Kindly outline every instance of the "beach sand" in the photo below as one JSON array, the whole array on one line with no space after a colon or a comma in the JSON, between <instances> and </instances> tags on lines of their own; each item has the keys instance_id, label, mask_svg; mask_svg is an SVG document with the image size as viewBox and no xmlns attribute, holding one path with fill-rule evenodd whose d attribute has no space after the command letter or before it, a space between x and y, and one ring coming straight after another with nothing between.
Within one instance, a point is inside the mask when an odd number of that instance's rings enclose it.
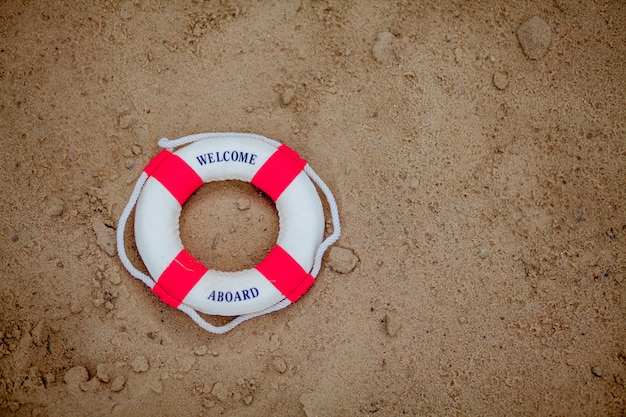
<instances>
[{"instance_id":1,"label":"beach sand","mask_svg":"<svg viewBox=\"0 0 626 417\"><path fill-rule=\"evenodd\" d=\"M626 415L626 4L621 1L394 1L138 1L6 1L0 4L0 359L0 416L432 416ZM115 230L122 210L143 167L159 152L158 138L223 131L250 132L270 137L296 150L328 184L337 199L343 232L311 289L298 302L280 311L247 321L225 335L208 334L126 272L115 252ZM231 181L204 185L183 208L180 234L187 249L211 268L234 271L255 266L275 244L279 224L273 203L249 184ZM144 270L129 227L126 247L133 262Z\"/></svg>"}]
</instances>

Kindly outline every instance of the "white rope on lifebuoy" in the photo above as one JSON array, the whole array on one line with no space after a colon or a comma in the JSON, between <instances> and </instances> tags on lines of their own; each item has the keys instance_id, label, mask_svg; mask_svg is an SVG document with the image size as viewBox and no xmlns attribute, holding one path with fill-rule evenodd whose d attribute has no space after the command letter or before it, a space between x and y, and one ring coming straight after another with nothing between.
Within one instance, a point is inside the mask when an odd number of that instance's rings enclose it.
<instances>
[{"instance_id":1,"label":"white rope on lifebuoy","mask_svg":"<svg viewBox=\"0 0 626 417\"><path fill-rule=\"evenodd\" d=\"M314 170L291 149L271 139L258 135L242 133L207 133L187 136L176 140L160 139L158 145L165 149L149 163L141 174L121 215L117 230L117 250L122 263L132 276L142 281L165 302L187 314L201 327L209 332L221 334L227 332L248 319L279 310L294 302L308 290L319 273L324 252L339 238L341 231L337 206L331 191ZM178 223L184 201L204 182L233 179L250 182L265 192L275 201L279 217L279 234L276 245L259 265L247 270L227 273L208 269L185 250L180 239ZM136 205L135 238L139 252L150 274L146 274L137 269L128 258L125 248L124 233L128 219ZM321 202L313 183L321 190L329 206L334 231L324 239L324 218ZM209 314L237 317L224 326L214 326L204 320L198 312Z\"/></svg>"}]
</instances>

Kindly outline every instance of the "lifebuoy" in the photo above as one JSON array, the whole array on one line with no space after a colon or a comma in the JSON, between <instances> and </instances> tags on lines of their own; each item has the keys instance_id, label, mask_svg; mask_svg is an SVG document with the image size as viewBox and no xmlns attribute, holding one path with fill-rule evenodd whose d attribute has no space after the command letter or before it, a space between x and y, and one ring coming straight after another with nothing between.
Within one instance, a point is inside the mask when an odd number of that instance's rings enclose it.
<instances>
[{"instance_id":1,"label":"lifebuoy","mask_svg":"<svg viewBox=\"0 0 626 417\"><path fill-rule=\"evenodd\" d=\"M123 262L131 274L143 280L165 303L189 313L189 309L213 315L249 317L272 311L299 299L314 284L324 250L338 239L340 229L334 200L328 188L297 153L287 146L258 135L225 133L197 135L160 143L166 147L147 164L120 221L118 232L118 251ZM239 180L249 182L267 194L275 202L279 218L279 232L276 244L263 261L253 268L235 272L226 272L209 269L185 250L180 238L179 221L183 204L204 183L221 180ZM151 276L147 277L134 268L126 256L123 240L123 229L136 200L136 208L134 229L137 249ZM323 242L325 221L321 200L311 178L318 184L331 204L334 227L333 235ZM188 145L174 151L173 147L180 143Z\"/></svg>"}]
</instances>

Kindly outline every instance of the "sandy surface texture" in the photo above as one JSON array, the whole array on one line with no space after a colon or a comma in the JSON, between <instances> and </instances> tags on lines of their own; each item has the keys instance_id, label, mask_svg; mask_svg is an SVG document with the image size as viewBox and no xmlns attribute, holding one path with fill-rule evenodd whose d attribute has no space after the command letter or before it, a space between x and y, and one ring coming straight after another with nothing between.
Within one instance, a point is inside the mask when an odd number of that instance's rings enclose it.
<instances>
[{"instance_id":1,"label":"sandy surface texture","mask_svg":"<svg viewBox=\"0 0 626 417\"><path fill-rule=\"evenodd\" d=\"M328 1L2 1L0 14L0 416L262 416L583 415L622 416L626 414L626 6L623 1ZM276 139L298 151L335 192L344 232L325 262L315 285L294 306L247 322L220 337L204 332L182 313L166 305L124 270L114 248L116 223L142 169L159 150L156 140L212 131L252 132ZM181 236L188 250L212 268L234 271L256 265L275 244L279 224L273 203L249 184L229 180L203 186L182 209ZM127 248L132 260L143 268L129 230Z\"/></svg>"}]
</instances>

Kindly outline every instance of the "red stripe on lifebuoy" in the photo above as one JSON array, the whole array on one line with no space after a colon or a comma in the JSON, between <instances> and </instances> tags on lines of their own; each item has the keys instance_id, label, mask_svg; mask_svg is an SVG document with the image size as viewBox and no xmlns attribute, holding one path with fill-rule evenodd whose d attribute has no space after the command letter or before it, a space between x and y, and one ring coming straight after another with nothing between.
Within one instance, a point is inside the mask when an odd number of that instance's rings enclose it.
<instances>
[{"instance_id":1,"label":"red stripe on lifebuoy","mask_svg":"<svg viewBox=\"0 0 626 417\"><path fill-rule=\"evenodd\" d=\"M251 183L263 191L276 201L284 191L304 168L307 163L297 153L285 145L281 145L269 158L252 179Z\"/></svg>"},{"instance_id":2,"label":"red stripe on lifebuoy","mask_svg":"<svg viewBox=\"0 0 626 417\"><path fill-rule=\"evenodd\" d=\"M189 197L194 192L203 184L202 178L180 157L164 149L145 167L144 172L158 180L174 197L178 201L181 206Z\"/></svg>"},{"instance_id":3,"label":"red stripe on lifebuoy","mask_svg":"<svg viewBox=\"0 0 626 417\"><path fill-rule=\"evenodd\" d=\"M153 293L158 296L161 300L163 302L177 309L180 304L182 304L180 300L176 299L169 294L157 283L156 283L152 289Z\"/></svg>"},{"instance_id":4,"label":"red stripe on lifebuoy","mask_svg":"<svg viewBox=\"0 0 626 417\"><path fill-rule=\"evenodd\" d=\"M172 155L172 151L164 149L156 155L146 166L143 171L149 176L153 175L152 174L163 161L168 158Z\"/></svg>"},{"instance_id":5,"label":"red stripe on lifebuoy","mask_svg":"<svg viewBox=\"0 0 626 417\"><path fill-rule=\"evenodd\" d=\"M280 246L276 245L267 256L256 268L269 281L287 298L293 302L297 301L308 289L315 281L313 277L303 269L293 257Z\"/></svg>"},{"instance_id":6,"label":"red stripe on lifebuoy","mask_svg":"<svg viewBox=\"0 0 626 417\"><path fill-rule=\"evenodd\" d=\"M176 308L180 305L182 301L202 277L209 269L195 258L187 251L184 248L174 259L161 275L152 290L157 295L166 303Z\"/></svg>"}]
</instances>

